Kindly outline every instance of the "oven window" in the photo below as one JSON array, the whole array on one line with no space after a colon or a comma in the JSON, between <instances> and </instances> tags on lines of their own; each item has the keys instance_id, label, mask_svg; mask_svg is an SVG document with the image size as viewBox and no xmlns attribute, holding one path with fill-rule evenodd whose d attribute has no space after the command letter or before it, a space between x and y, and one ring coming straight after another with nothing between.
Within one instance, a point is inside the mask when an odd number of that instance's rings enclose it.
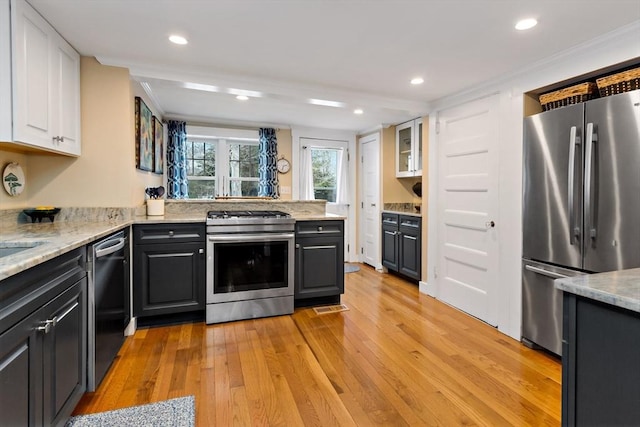
<instances>
[{"instance_id":1,"label":"oven window","mask_svg":"<svg viewBox=\"0 0 640 427\"><path fill-rule=\"evenodd\" d=\"M218 294L225 293L277 288L286 288L288 284L288 270L287 266L288 252L288 241L283 241L269 242L215 243L214 248L214 293Z\"/></svg>"}]
</instances>

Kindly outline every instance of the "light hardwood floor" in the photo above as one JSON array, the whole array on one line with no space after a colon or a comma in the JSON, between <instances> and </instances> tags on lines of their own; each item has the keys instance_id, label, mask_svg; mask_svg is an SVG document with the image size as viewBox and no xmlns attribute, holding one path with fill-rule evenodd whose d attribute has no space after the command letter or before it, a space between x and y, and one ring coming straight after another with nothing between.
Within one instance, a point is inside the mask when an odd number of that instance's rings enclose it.
<instances>
[{"instance_id":1,"label":"light hardwood floor","mask_svg":"<svg viewBox=\"0 0 640 427\"><path fill-rule=\"evenodd\" d=\"M349 311L318 315L310 308L296 310L293 315L213 325L198 323L138 330L135 335L127 339L108 375L95 393L86 393L74 414L97 412L189 395L195 395L197 426L292 426L373 425L412 426L431 425L452 426L471 425L494 426L559 425L561 405L561 365L558 359L530 349L483 323L419 292L416 285L363 266L359 272L347 274L343 301Z\"/></svg>"}]
</instances>

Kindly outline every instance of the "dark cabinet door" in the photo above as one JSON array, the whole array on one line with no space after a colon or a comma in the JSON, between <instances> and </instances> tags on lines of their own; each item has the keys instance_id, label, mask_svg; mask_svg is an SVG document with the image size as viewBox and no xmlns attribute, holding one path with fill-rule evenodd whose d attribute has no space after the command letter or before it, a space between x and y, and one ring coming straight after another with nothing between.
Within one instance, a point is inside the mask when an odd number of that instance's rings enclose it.
<instances>
[{"instance_id":1,"label":"dark cabinet door","mask_svg":"<svg viewBox=\"0 0 640 427\"><path fill-rule=\"evenodd\" d=\"M338 237L321 237L319 238L304 238L298 239L296 249L298 278L295 290L295 297L299 299L304 298L338 295L344 293L343 239Z\"/></svg>"},{"instance_id":2,"label":"dark cabinet door","mask_svg":"<svg viewBox=\"0 0 640 427\"><path fill-rule=\"evenodd\" d=\"M205 271L204 252L204 242L193 242L191 243L171 243L136 245L134 255L135 260L134 275L134 316L142 316L179 313L204 309L204 277Z\"/></svg>"},{"instance_id":3,"label":"dark cabinet door","mask_svg":"<svg viewBox=\"0 0 640 427\"><path fill-rule=\"evenodd\" d=\"M38 342L38 335L35 328L41 316L39 312L35 312L5 332L0 337L0 424L11 426L30 426L41 425L42 415L42 364L34 362L41 357L42 338Z\"/></svg>"},{"instance_id":4,"label":"dark cabinet door","mask_svg":"<svg viewBox=\"0 0 640 427\"><path fill-rule=\"evenodd\" d=\"M419 280L421 273L421 219L418 217L404 216L400 216L399 235L399 249L400 253L399 260L399 272L412 278Z\"/></svg>"},{"instance_id":5,"label":"dark cabinet door","mask_svg":"<svg viewBox=\"0 0 640 427\"><path fill-rule=\"evenodd\" d=\"M337 296L344 293L344 223L340 220L329 220L327 221L301 221L296 224L296 236L295 299L300 300L304 299Z\"/></svg>"},{"instance_id":6,"label":"dark cabinet door","mask_svg":"<svg viewBox=\"0 0 640 427\"><path fill-rule=\"evenodd\" d=\"M392 270L399 271L399 259L400 255L398 233L399 228L398 221L398 215L383 213L382 218L382 265Z\"/></svg>"},{"instance_id":7,"label":"dark cabinet door","mask_svg":"<svg viewBox=\"0 0 640 427\"><path fill-rule=\"evenodd\" d=\"M76 403L85 391L86 377L86 352L85 348L86 322L86 300L85 295L86 277L44 307L44 325L50 324L49 330L43 332L43 371L44 385L43 389L44 425L55 425L69 416L73 410Z\"/></svg>"}]
</instances>

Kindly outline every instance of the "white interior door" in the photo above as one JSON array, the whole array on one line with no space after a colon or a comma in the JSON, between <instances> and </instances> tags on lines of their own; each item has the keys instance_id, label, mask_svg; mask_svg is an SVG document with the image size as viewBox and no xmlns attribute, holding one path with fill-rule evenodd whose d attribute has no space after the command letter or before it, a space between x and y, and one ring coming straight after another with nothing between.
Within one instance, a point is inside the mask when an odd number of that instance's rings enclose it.
<instances>
[{"instance_id":1,"label":"white interior door","mask_svg":"<svg viewBox=\"0 0 640 427\"><path fill-rule=\"evenodd\" d=\"M438 164L438 263L436 274L437 294L440 299L492 325L497 326L498 248L496 228L499 224L496 217L498 210L498 156L497 152L499 99L497 95L468 103L439 113L437 126Z\"/></svg>"},{"instance_id":2,"label":"white interior door","mask_svg":"<svg viewBox=\"0 0 640 427\"><path fill-rule=\"evenodd\" d=\"M361 167L360 184L361 191L360 216L360 231L361 261L378 269L382 268L381 262L380 233L381 224L380 219L380 145L379 133L360 138Z\"/></svg>"}]
</instances>

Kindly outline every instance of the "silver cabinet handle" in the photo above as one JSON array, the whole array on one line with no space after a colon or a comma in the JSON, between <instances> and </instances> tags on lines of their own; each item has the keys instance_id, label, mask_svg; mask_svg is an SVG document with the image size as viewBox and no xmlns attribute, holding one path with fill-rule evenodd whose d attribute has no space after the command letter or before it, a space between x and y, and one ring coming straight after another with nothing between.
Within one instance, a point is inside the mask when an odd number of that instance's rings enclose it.
<instances>
[{"instance_id":1,"label":"silver cabinet handle","mask_svg":"<svg viewBox=\"0 0 640 427\"><path fill-rule=\"evenodd\" d=\"M204 253L204 249L202 248L201 247L198 251L199 254L203 254Z\"/></svg>"},{"instance_id":2,"label":"silver cabinet handle","mask_svg":"<svg viewBox=\"0 0 640 427\"><path fill-rule=\"evenodd\" d=\"M413 240L417 240L417 237L406 234L403 236L407 239Z\"/></svg>"},{"instance_id":3,"label":"silver cabinet handle","mask_svg":"<svg viewBox=\"0 0 640 427\"><path fill-rule=\"evenodd\" d=\"M596 228L592 223L593 219L592 214L592 183L593 179L592 174L593 170L592 166L594 145L595 141L593 127L593 123L588 123L586 129L586 141L585 176L585 214L584 212L585 220L585 230L588 230L588 234L591 239L596 239Z\"/></svg>"}]
</instances>

